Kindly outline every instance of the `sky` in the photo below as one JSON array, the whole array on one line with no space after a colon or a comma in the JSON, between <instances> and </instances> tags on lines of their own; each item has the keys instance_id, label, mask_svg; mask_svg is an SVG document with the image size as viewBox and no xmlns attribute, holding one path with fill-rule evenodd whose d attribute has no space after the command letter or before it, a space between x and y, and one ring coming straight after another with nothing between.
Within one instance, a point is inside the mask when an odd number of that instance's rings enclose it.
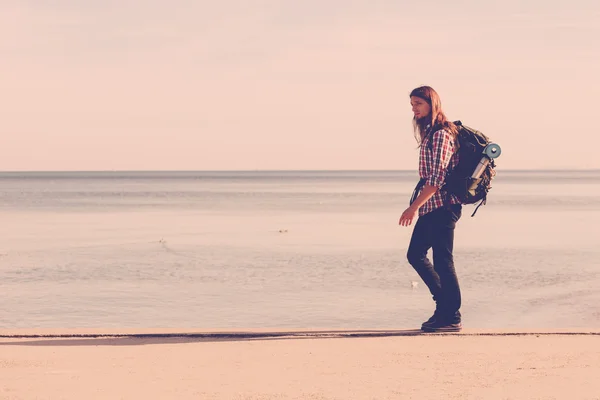
<instances>
[{"instance_id":1,"label":"sky","mask_svg":"<svg viewBox=\"0 0 600 400\"><path fill-rule=\"evenodd\" d=\"M430 85L439 92L447 116L482 131L503 148L497 169L600 169L600 129L596 121L600 96L600 3L595 0L515 0L410 2L399 0L170 0L1 0L0 11L0 171L88 170L354 170L358 169L417 170L418 148L413 135L409 92L419 85Z\"/></svg>"}]
</instances>

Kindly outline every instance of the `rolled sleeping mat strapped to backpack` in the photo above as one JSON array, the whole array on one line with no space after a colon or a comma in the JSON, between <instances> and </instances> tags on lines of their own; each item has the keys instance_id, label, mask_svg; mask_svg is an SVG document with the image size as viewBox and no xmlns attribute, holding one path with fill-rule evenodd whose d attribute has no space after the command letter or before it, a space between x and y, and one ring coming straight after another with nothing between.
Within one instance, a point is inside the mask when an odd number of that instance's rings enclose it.
<instances>
[{"instance_id":1,"label":"rolled sleeping mat strapped to backpack","mask_svg":"<svg viewBox=\"0 0 600 400\"><path fill-rule=\"evenodd\" d=\"M483 150L484 155L475 169L471 177L474 179L478 179L487 166L490 161L500 156L501 152L500 146L494 143L489 143Z\"/></svg>"},{"instance_id":2,"label":"rolled sleeping mat strapped to backpack","mask_svg":"<svg viewBox=\"0 0 600 400\"><path fill-rule=\"evenodd\" d=\"M501 149L499 145L495 143L489 143L485 148L483 152L487 156L492 159L499 157L501 154Z\"/></svg>"},{"instance_id":3,"label":"rolled sleeping mat strapped to backpack","mask_svg":"<svg viewBox=\"0 0 600 400\"><path fill-rule=\"evenodd\" d=\"M501 149L499 145L494 143L489 143L483 150L483 156L476 167L471 177L471 183L468 189L471 195L475 195L475 191L481 180L480 177L483 172L491 161L493 159L499 157L501 153Z\"/></svg>"}]
</instances>

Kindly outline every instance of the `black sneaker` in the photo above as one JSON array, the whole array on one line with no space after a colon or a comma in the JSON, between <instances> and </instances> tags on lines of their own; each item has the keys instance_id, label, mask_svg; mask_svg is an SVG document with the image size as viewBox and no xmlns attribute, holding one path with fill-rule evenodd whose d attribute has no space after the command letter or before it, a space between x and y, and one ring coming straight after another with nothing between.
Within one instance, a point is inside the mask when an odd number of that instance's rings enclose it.
<instances>
[{"instance_id":1,"label":"black sneaker","mask_svg":"<svg viewBox=\"0 0 600 400\"><path fill-rule=\"evenodd\" d=\"M462 330L462 323L459 321L453 321L449 322L439 318L438 319L434 319L431 323L427 324L423 324L422 330L426 332L458 332Z\"/></svg>"},{"instance_id":2,"label":"black sneaker","mask_svg":"<svg viewBox=\"0 0 600 400\"><path fill-rule=\"evenodd\" d=\"M422 323L421 329L423 329L434 323L438 317L438 314L437 309L432 316L426 321Z\"/></svg>"}]
</instances>

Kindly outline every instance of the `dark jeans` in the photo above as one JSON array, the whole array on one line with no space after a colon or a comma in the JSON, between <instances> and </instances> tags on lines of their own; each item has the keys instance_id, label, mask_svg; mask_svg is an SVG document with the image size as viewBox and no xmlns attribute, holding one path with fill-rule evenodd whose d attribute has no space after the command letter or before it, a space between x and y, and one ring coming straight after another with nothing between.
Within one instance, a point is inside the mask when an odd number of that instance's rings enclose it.
<instances>
[{"instance_id":1,"label":"dark jeans","mask_svg":"<svg viewBox=\"0 0 600 400\"><path fill-rule=\"evenodd\" d=\"M453 255L454 233L455 227L462 214L462 206L459 204L437 209L418 218L414 228L407 254L408 261L413 267L427 286L436 302L436 314L451 323L460 322L461 293L454 265ZM433 251L433 265L427 257L427 252L431 247Z\"/></svg>"}]
</instances>

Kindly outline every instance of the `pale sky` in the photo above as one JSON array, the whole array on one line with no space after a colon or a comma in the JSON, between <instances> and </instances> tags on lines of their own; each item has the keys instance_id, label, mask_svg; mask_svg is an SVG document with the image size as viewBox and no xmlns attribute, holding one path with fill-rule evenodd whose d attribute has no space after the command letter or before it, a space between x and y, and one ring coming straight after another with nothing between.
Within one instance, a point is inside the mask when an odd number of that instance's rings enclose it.
<instances>
[{"instance_id":1,"label":"pale sky","mask_svg":"<svg viewBox=\"0 0 600 400\"><path fill-rule=\"evenodd\" d=\"M600 96L600 3L596 0L494 0L490 1L314 0L0 0L0 136L0 170L158 170L417 169L418 153L412 130L408 92L422 84L432 85L440 94L447 115L485 132L503 148L498 168L519 169L600 168L600 129L596 121Z\"/></svg>"}]
</instances>

